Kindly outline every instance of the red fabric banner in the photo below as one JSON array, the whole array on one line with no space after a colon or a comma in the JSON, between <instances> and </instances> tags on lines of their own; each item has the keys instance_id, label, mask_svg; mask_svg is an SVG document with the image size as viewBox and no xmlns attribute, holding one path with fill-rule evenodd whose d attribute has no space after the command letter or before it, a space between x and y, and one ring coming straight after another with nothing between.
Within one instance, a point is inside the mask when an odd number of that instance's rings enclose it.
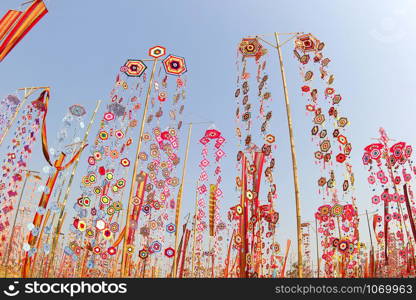
<instances>
[{"instance_id":1,"label":"red fabric banner","mask_svg":"<svg viewBox=\"0 0 416 300\"><path fill-rule=\"evenodd\" d=\"M20 11L13 10L9 10L3 17L0 21L0 41L2 40L11 29L13 27L17 20L22 14L22 12Z\"/></svg>"},{"instance_id":2,"label":"red fabric banner","mask_svg":"<svg viewBox=\"0 0 416 300\"><path fill-rule=\"evenodd\" d=\"M24 37L39 21L48 11L43 1L39 0L35 0L21 16L18 20L15 26L10 31L6 37L5 37L0 46L0 61L2 61L8 54Z\"/></svg>"}]
</instances>

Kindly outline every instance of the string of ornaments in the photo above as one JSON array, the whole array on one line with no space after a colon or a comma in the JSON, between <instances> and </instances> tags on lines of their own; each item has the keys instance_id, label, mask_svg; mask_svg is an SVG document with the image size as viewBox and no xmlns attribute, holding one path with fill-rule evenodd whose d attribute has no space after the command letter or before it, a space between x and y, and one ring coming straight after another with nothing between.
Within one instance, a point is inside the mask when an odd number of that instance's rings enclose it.
<instances>
[{"instance_id":1,"label":"string of ornaments","mask_svg":"<svg viewBox=\"0 0 416 300\"><path fill-rule=\"evenodd\" d=\"M151 261L159 260L164 261L169 265L175 254L175 249L173 249L174 237L177 229L175 223L175 214L180 186L180 180L177 174L177 169L180 163L179 150L179 139L183 122L183 114L185 106L187 79L185 75L187 70L184 58L170 54L162 61L162 65L157 70L151 93L151 103L143 135L144 149L139 155L141 161L142 171L149 175L145 185L145 194L143 198L142 209L145 219L139 229L139 233L142 237L137 257L144 261L143 266ZM166 50L160 46L161 56L165 56Z\"/></svg>"},{"instance_id":2,"label":"string of ornaments","mask_svg":"<svg viewBox=\"0 0 416 300\"><path fill-rule=\"evenodd\" d=\"M229 220L239 220L239 231L234 237L234 248L238 250L240 255L246 255L246 266L241 265L236 268L239 273L245 272L249 277L257 277L263 265L267 272L271 266L269 262L272 257L277 254L275 250L280 248L274 241L275 227L280 215L275 211L274 204L277 198L276 186L273 174L275 167L274 153L276 149L276 138L270 131L271 126L273 97L268 89L269 76L266 71L268 56L266 50L256 38L243 38L237 49L237 87L235 94L237 108L235 113L236 123L236 135L240 143L240 150L237 156L237 169L242 175L236 178L237 189L243 194L239 204L231 208ZM264 189L260 190L262 180L267 185ZM266 198L267 202L263 204L260 199ZM256 88L250 89L253 84Z\"/></svg>"},{"instance_id":3,"label":"string of ornaments","mask_svg":"<svg viewBox=\"0 0 416 300\"><path fill-rule=\"evenodd\" d=\"M4 234L6 229L10 229L10 219L13 211L17 204L17 199L23 183L25 175L24 171L27 167L28 163L33 152L33 147L37 139L38 133L40 129L41 120L44 110L41 104L34 100L23 107L17 118L16 127L11 134L12 138L6 149L4 156L1 163L1 168L2 176L0 180L0 233ZM15 106L22 102L16 95L7 96L8 101L13 101Z\"/></svg>"},{"instance_id":4,"label":"string of ornaments","mask_svg":"<svg viewBox=\"0 0 416 300\"><path fill-rule=\"evenodd\" d=\"M227 155L223 149L226 139L222 136L221 131L214 128L210 128L206 130L204 136L198 141L202 146L201 154L202 158L199 163L201 170L198 181L197 193L198 197L197 201L196 230L196 236L195 255L197 260L201 260L203 254L204 242L210 244L203 237L208 236L214 239L214 244L212 248L205 251L208 256L213 256L221 252L220 244L223 239L222 235L222 231L226 229L225 223L221 221L219 212L220 202L223 197L223 192L221 188L222 180L222 175L221 160Z\"/></svg>"},{"instance_id":5,"label":"string of ornaments","mask_svg":"<svg viewBox=\"0 0 416 300\"><path fill-rule=\"evenodd\" d=\"M86 173L81 179L80 186L82 193L73 204L75 216L70 227L72 235L68 245L64 249L66 254L73 257L73 261L77 261L82 254L88 256L87 267L87 274L94 276L108 272L110 265L110 258L116 254L116 249L111 247L112 242L120 231L120 219L123 208L123 196L126 192L127 176L130 165L129 151L133 143L134 130L137 126L138 122L136 118L141 108L140 100L146 80L141 78L136 78L135 73L120 72L116 77L114 86L110 93L106 111L102 114L98 130L95 136L94 143L89 149L89 154L87 158L88 167ZM125 63L130 65L130 59Z\"/></svg>"},{"instance_id":6,"label":"string of ornaments","mask_svg":"<svg viewBox=\"0 0 416 300\"><path fill-rule=\"evenodd\" d=\"M355 257L359 251L358 228L359 220L355 205L354 186L355 179L351 163L349 162L352 146L346 135L346 128L349 123L348 118L342 115L340 108L340 103L343 98L334 88L335 75L331 74L328 68L331 59L324 56L323 50L326 45L311 34L306 34L295 37L293 54L299 62L300 75L304 82L301 88L302 93L307 99L306 112L312 116L313 126L311 130L312 141L318 149L314 152L315 163L320 167L321 177L317 180L318 192L325 205L319 207L316 215L319 221L324 223L321 228L321 243L323 247L323 256L325 257L327 274L331 274L333 266L332 262L338 259L338 255L342 256L347 269L347 276L353 276L352 271L356 263ZM333 225L334 219L342 221L338 234ZM318 217L324 213L329 212L328 221ZM338 245L331 248L331 240L337 241L342 239L342 243L334 242ZM349 255L345 255L345 249L350 249ZM325 224L330 222L331 226Z\"/></svg>"}]
</instances>

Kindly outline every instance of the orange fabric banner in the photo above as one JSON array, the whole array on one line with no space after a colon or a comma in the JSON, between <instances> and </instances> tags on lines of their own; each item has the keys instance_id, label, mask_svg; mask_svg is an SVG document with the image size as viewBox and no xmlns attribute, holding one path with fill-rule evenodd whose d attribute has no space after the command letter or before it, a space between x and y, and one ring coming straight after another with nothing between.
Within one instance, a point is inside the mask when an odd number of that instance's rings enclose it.
<instances>
[{"instance_id":1,"label":"orange fabric banner","mask_svg":"<svg viewBox=\"0 0 416 300\"><path fill-rule=\"evenodd\" d=\"M43 116L41 131L42 150L45 158L49 164L49 165L53 166L52 161L51 163L48 147L47 136L46 119L50 94L50 93L49 89L45 89L40 95L38 99L32 102L33 104L37 106L45 112Z\"/></svg>"},{"instance_id":2,"label":"orange fabric banner","mask_svg":"<svg viewBox=\"0 0 416 300\"><path fill-rule=\"evenodd\" d=\"M13 10L9 10L0 21L0 41L2 40L11 29L13 27L17 20L22 14L22 12L20 11Z\"/></svg>"},{"instance_id":3,"label":"orange fabric banner","mask_svg":"<svg viewBox=\"0 0 416 300\"><path fill-rule=\"evenodd\" d=\"M0 46L0 61L2 61L8 54L24 37L39 21L48 11L43 1L39 0L35 0L21 16L14 27L4 39Z\"/></svg>"}]
</instances>

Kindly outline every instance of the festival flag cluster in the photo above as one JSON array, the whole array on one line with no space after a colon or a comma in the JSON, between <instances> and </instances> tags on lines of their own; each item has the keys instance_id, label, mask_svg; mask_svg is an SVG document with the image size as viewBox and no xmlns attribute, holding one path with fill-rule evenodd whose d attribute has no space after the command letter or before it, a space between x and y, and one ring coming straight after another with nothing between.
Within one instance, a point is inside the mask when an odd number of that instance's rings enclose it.
<instances>
[{"instance_id":1,"label":"festival flag cluster","mask_svg":"<svg viewBox=\"0 0 416 300\"><path fill-rule=\"evenodd\" d=\"M369 174L363 181L372 191L371 199L362 199L372 204L375 212L359 211L356 196L356 180L352 165L352 145L348 130L350 117L343 113L344 98L336 86L325 44L312 34L292 33L294 58L299 70L299 94L304 95L307 118L311 121L307 136L311 138L316 175L316 190L307 191L308 199L300 198L292 123L281 49L287 42L280 43L276 32L276 46L259 36L243 38L236 48L236 88L231 98L234 102L235 137L227 137L227 131L211 122L209 127L197 128L196 143L191 143L193 125L199 124L185 116L188 86L187 60L159 45L149 48L146 57L123 60L106 100L98 101L93 112L79 103L66 107L61 124L47 125L51 89L47 87L24 88L0 101L1 174L0 179L0 273L7 277L154 278L158 277L255 278L297 277L415 277L414 244L416 240L416 206L411 183L416 172L410 143L392 141L381 127L378 140L364 148L362 161ZM278 184L287 171L279 170L277 162L283 150L277 147L276 113L281 107L272 91L271 55L268 46L277 47L281 69L292 156L296 217L292 216L297 228L298 263L291 264L292 239L287 239L286 229L279 226L281 204L291 206L290 199L282 199L278 190L292 188ZM10 10L0 21L0 62L47 12L44 1L34 0L25 12ZM311 200L313 221L305 219L300 213L300 203ZM224 167L231 156L235 161L234 177L225 177ZM358 231L364 215L368 221L369 241ZM40 170L30 170L34 158L44 165ZM235 188L235 199L225 194L229 185ZM191 183L185 177L187 169L196 174ZM183 202L194 209L183 217ZM188 164L189 151L200 158ZM182 142L187 128L187 143Z\"/></svg>"},{"instance_id":2,"label":"festival flag cluster","mask_svg":"<svg viewBox=\"0 0 416 300\"><path fill-rule=\"evenodd\" d=\"M416 211L413 192L411 186L412 176L416 170L411 156L413 151L412 146L402 142L392 142L384 129L380 128L378 142L366 146L362 158L363 163L368 169L369 174L367 181L374 194L371 198L372 205L377 209L377 213L373 215L372 223L376 244L376 249L372 249L371 257L372 265L372 273L378 272L384 276L392 276L399 277L414 274L415 270L414 251L414 241L416 241L416 232L414 216Z\"/></svg>"}]
</instances>

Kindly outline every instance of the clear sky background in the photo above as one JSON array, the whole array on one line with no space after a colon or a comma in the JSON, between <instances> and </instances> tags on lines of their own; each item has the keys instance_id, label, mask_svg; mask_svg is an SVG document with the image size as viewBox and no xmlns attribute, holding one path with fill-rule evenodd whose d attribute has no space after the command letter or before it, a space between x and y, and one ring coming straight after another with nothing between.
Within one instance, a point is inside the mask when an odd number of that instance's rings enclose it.
<instances>
[{"instance_id":1,"label":"clear sky background","mask_svg":"<svg viewBox=\"0 0 416 300\"><path fill-rule=\"evenodd\" d=\"M48 4L49 12L0 65L0 97L26 86L47 85L52 88L48 124L60 124L65 109L72 104L81 103L91 112L97 99L107 100L116 73L127 58L144 58L151 46L160 44L167 48L168 52L185 57L188 68L188 93L185 115L193 122L212 120L228 140L225 150L229 156L223 160L225 191L222 209L227 209L238 201L234 186L235 170L236 139L234 135L235 87L236 72L235 65L236 48L241 38L250 35L278 32L310 32L326 43L325 54L332 59L330 69L336 76L335 88L343 95L341 109L351 122L347 132L353 147L352 158L353 169L356 175L356 189L357 203L361 214L370 206L370 190L366 182L367 172L361 163L362 149L378 135L378 127L383 126L391 137L416 145L414 124L416 104L414 99L415 75L416 22L414 18L416 2L411 0L383 1L379 0L353 1L292 1L270 0L242 1L220 0L200 1L76 0L49 0ZM313 221L313 212L320 203L316 193L316 181L319 171L313 162L313 149L310 139L311 119L305 115L305 100L299 91L300 81L297 65L292 55L292 45L288 44L283 50L294 123L295 142L297 146L303 221ZM271 54L269 63L271 90L275 100L274 117L278 126L272 129L278 140L276 179L280 196L277 206L281 216L278 239L282 244L288 237L294 241L296 229L290 152L284 102L277 55ZM195 182L200 170L196 165L200 158L200 147L197 143L206 128L195 125L185 189L184 214L193 210ZM0 0L0 14L11 8L17 8L22 0ZM40 169L45 164L39 147L33 167ZM368 237L365 218L361 217L360 229L364 240ZM51 135L55 135L53 125L49 125Z\"/></svg>"}]
</instances>

